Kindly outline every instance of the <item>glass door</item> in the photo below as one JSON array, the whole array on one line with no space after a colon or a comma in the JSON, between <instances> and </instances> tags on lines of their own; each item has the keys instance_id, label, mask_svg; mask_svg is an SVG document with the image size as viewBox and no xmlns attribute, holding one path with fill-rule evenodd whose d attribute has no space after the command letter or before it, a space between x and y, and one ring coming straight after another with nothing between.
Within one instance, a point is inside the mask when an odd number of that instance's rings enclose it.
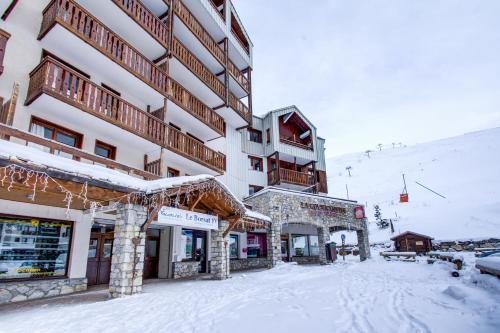
<instances>
[{"instance_id":1,"label":"glass door","mask_svg":"<svg viewBox=\"0 0 500 333\"><path fill-rule=\"evenodd\" d=\"M206 245L207 233L204 231L199 231L195 230L193 231L194 241L194 246L195 244L194 251L195 251L194 255L195 261L196 261L200 262L199 271L199 273L206 273L206 265L207 267L206 258Z\"/></svg>"}]
</instances>

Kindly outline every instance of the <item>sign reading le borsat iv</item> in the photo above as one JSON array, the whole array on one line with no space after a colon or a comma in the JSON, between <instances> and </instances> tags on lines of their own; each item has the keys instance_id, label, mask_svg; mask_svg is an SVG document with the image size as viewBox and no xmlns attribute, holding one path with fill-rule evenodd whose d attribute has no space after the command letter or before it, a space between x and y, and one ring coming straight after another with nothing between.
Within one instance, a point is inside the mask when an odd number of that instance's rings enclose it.
<instances>
[{"instance_id":1,"label":"sign reading le borsat iv","mask_svg":"<svg viewBox=\"0 0 500 333\"><path fill-rule=\"evenodd\" d=\"M163 206L160 210L158 214L158 224L163 225L175 225L179 226L188 227L218 230L218 217L206 214L183 210L171 207Z\"/></svg>"}]
</instances>

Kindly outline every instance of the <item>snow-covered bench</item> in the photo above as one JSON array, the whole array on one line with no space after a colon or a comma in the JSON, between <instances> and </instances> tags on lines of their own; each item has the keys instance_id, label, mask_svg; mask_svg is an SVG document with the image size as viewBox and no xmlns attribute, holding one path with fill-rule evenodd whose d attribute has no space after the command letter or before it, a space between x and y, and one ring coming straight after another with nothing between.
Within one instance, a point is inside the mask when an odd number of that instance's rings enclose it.
<instances>
[{"instance_id":1,"label":"snow-covered bench","mask_svg":"<svg viewBox=\"0 0 500 333\"><path fill-rule=\"evenodd\" d=\"M480 270L481 274L486 274L484 273L490 274L496 276L500 279L500 257L494 256L496 257L487 257L481 258L476 260L476 264L475 267Z\"/></svg>"},{"instance_id":2,"label":"snow-covered bench","mask_svg":"<svg viewBox=\"0 0 500 333\"><path fill-rule=\"evenodd\" d=\"M384 257L384 259L388 260L397 259L395 260L410 261L415 261L416 259L416 252L380 252L380 255Z\"/></svg>"}]
</instances>

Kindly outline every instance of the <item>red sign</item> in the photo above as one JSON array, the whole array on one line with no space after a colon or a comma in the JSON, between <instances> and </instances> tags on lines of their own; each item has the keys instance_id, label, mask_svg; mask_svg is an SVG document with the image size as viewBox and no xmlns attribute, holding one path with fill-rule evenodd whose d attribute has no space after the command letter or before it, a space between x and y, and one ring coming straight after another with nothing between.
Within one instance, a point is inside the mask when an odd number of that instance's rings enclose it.
<instances>
[{"instance_id":1,"label":"red sign","mask_svg":"<svg viewBox=\"0 0 500 333\"><path fill-rule=\"evenodd\" d=\"M364 207L362 206L356 206L354 210L354 214L356 219L361 219L365 218L365 214Z\"/></svg>"}]
</instances>

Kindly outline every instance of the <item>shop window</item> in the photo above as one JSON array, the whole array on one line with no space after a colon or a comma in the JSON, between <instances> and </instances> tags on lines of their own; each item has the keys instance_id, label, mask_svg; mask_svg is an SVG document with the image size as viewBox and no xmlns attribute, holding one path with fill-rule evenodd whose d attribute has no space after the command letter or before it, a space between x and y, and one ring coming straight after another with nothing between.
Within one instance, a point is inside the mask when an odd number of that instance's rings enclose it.
<instances>
[{"instance_id":1,"label":"shop window","mask_svg":"<svg viewBox=\"0 0 500 333\"><path fill-rule=\"evenodd\" d=\"M53 277L63 277L67 275L67 271L70 245L71 241L72 225L70 222L66 222L25 218L18 218L0 217L0 281L14 279L31 279Z\"/></svg>"},{"instance_id":2,"label":"shop window","mask_svg":"<svg viewBox=\"0 0 500 333\"><path fill-rule=\"evenodd\" d=\"M233 259L238 259L239 257L239 236L237 235L230 235L230 245L229 243L230 249L230 258Z\"/></svg>"},{"instance_id":3,"label":"shop window","mask_svg":"<svg viewBox=\"0 0 500 333\"><path fill-rule=\"evenodd\" d=\"M252 195L258 192L264 188L261 186L253 185L249 185L249 195Z\"/></svg>"},{"instance_id":4,"label":"shop window","mask_svg":"<svg viewBox=\"0 0 500 333\"><path fill-rule=\"evenodd\" d=\"M182 230L181 241L181 246L184 250L184 253L181 254L183 260L192 260L193 258L193 231L184 229Z\"/></svg>"},{"instance_id":5,"label":"shop window","mask_svg":"<svg viewBox=\"0 0 500 333\"><path fill-rule=\"evenodd\" d=\"M247 258L267 257L267 238L266 234L262 233L247 233Z\"/></svg>"},{"instance_id":6,"label":"shop window","mask_svg":"<svg viewBox=\"0 0 500 333\"><path fill-rule=\"evenodd\" d=\"M263 170L263 159L258 157L249 156L250 165L250 169L255 171L259 171L262 172Z\"/></svg>"},{"instance_id":7,"label":"shop window","mask_svg":"<svg viewBox=\"0 0 500 333\"><path fill-rule=\"evenodd\" d=\"M30 129L31 133L45 138L51 140L76 148L81 148L82 143L83 139L83 135L72 131L57 125L44 121L37 118L33 118ZM41 145L30 143L29 145L40 149L44 151L65 157L69 158L73 158L73 155L63 152L46 147Z\"/></svg>"},{"instance_id":8,"label":"shop window","mask_svg":"<svg viewBox=\"0 0 500 333\"><path fill-rule=\"evenodd\" d=\"M110 145L100 141L96 140L95 149L95 154L102 157L110 159L115 160L116 156L116 147Z\"/></svg>"},{"instance_id":9,"label":"shop window","mask_svg":"<svg viewBox=\"0 0 500 333\"><path fill-rule=\"evenodd\" d=\"M167 167L167 178L171 178L180 176L180 172L177 170L169 167L168 169Z\"/></svg>"},{"instance_id":10,"label":"shop window","mask_svg":"<svg viewBox=\"0 0 500 333\"><path fill-rule=\"evenodd\" d=\"M309 256L310 254L309 249L309 245L308 236L306 235L292 235L292 256L300 257L303 256Z\"/></svg>"},{"instance_id":11,"label":"shop window","mask_svg":"<svg viewBox=\"0 0 500 333\"><path fill-rule=\"evenodd\" d=\"M6 50L7 42L10 37L10 34L5 31L1 29L0 30L0 75L2 74L4 69L3 64L5 54Z\"/></svg>"},{"instance_id":12,"label":"shop window","mask_svg":"<svg viewBox=\"0 0 500 333\"><path fill-rule=\"evenodd\" d=\"M248 140L252 142L261 143L262 143L262 131L251 128L248 128Z\"/></svg>"},{"instance_id":13,"label":"shop window","mask_svg":"<svg viewBox=\"0 0 500 333\"><path fill-rule=\"evenodd\" d=\"M310 255L313 256L319 256L319 240L318 236L312 235L309 236L309 241Z\"/></svg>"}]
</instances>

